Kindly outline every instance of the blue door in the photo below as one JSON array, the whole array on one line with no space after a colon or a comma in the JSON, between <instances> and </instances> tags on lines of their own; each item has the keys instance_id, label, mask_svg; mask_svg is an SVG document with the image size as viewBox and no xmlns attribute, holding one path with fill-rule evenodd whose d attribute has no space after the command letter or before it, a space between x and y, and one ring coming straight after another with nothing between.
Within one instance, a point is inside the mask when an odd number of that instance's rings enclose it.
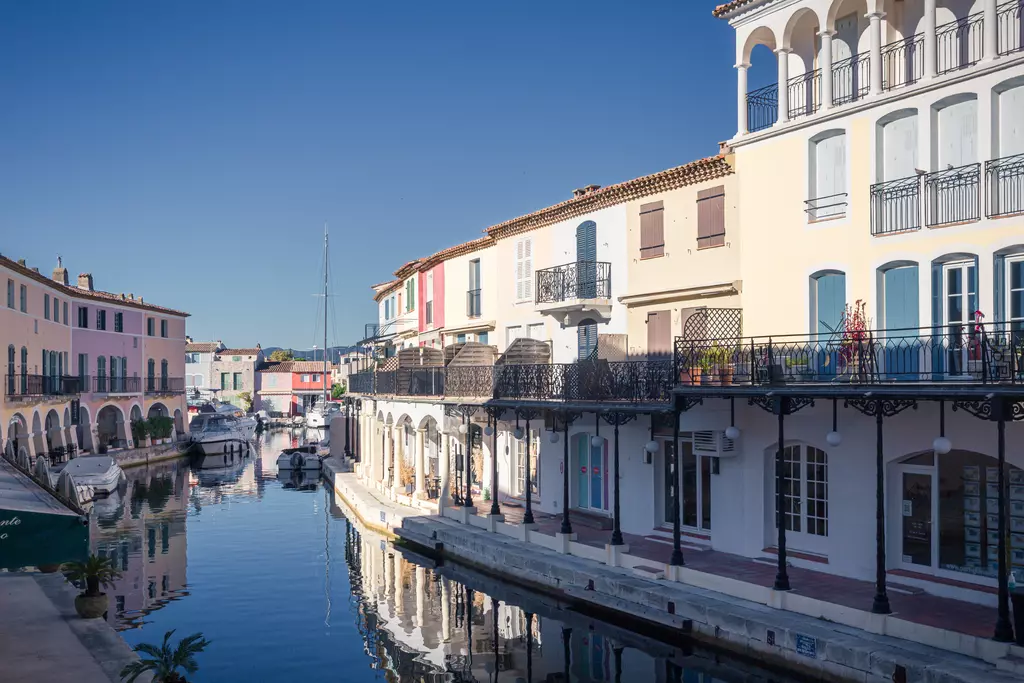
<instances>
[{"instance_id":1,"label":"blue door","mask_svg":"<svg viewBox=\"0 0 1024 683\"><path fill-rule=\"evenodd\" d=\"M839 356L838 351L843 332L846 298L844 273L826 273L813 280L814 292L814 316L812 328L817 332L817 341L814 356L815 365L819 376L836 376L841 370L838 366ZM796 358L796 366L804 359Z\"/></svg>"},{"instance_id":2,"label":"blue door","mask_svg":"<svg viewBox=\"0 0 1024 683\"><path fill-rule=\"evenodd\" d=\"M577 271L578 293L577 298L595 298L597 294L597 286L596 223L592 221L586 221L578 226L576 235L577 245Z\"/></svg>"},{"instance_id":3,"label":"blue door","mask_svg":"<svg viewBox=\"0 0 1024 683\"><path fill-rule=\"evenodd\" d=\"M883 289L884 303L885 355L884 378L893 379L910 379L919 372L921 351L919 325L919 274L917 265L887 269L883 275Z\"/></svg>"}]
</instances>

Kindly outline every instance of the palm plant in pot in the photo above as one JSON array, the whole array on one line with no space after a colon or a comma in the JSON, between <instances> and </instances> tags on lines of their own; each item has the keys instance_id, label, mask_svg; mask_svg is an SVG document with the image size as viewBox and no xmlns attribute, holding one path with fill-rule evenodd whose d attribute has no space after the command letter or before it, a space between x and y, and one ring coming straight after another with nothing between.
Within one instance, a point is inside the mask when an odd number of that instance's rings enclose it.
<instances>
[{"instance_id":1,"label":"palm plant in pot","mask_svg":"<svg viewBox=\"0 0 1024 683\"><path fill-rule=\"evenodd\" d=\"M194 674L199 668L194 656L203 651L210 644L201 633L194 633L179 641L173 649L169 641L175 630L170 630L165 633L162 645L158 646L142 642L134 648L136 652L146 656L125 666L120 673L123 683L132 683L144 673L151 672L153 683L189 683L180 670L187 674Z\"/></svg>"},{"instance_id":2,"label":"palm plant in pot","mask_svg":"<svg viewBox=\"0 0 1024 683\"><path fill-rule=\"evenodd\" d=\"M85 582L85 590L75 598L75 608L80 617L89 619L101 617L107 610L107 595L99 589L112 586L114 581L122 576L109 559L95 555L91 555L86 562L76 562L65 565L65 570L69 579L77 583Z\"/></svg>"}]
</instances>

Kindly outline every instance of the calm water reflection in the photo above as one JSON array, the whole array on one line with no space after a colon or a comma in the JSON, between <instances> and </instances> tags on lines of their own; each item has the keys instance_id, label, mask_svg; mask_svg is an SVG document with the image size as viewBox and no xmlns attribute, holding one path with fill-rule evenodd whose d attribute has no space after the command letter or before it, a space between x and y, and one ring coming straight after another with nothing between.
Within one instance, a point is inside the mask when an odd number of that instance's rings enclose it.
<instances>
[{"instance_id":1,"label":"calm water reflection","mask_svg":"<svg viewBox=\"0 0 1024 683\"><path fill-rule=\"evenodd\" d=\"M655 681L697 683L745 681L793 682L706 653L675 648L563 609L561 605L454 565L437 568L349 521L341 504L328 489L301 481L278 481L275 460L281 448L290 445L291 435L277 432L238 468L216 471L193 471L186 460L127 470L128 489L92 511L93 551L112 558L124 574L110 594L108 618L130 644L159 641L166 630L177 629L179 636L201 630L214 644L199 659L201 669L194 681L223 683L261 681L547 681Z\"/></svg>"}]
</instances>

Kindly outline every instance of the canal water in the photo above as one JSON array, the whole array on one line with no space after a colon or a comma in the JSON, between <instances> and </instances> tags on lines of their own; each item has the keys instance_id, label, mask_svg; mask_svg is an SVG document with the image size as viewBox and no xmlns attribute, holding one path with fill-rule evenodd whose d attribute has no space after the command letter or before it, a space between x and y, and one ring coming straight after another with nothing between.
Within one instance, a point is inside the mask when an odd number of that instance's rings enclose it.
<instances>
[{"instance_id":1,"label":"canal water","mask_svg":"<svg viewBox=\"0 0 1024 683\"><path fill-rule=\"evenodd\" d=\"M212 643L198 658L200 669L193 682L219 683L352 681L509 682L590 682L607 681L686 683L794 683L797 679L768 673L748 664L689 647L683 640L669 644L592 619L552 600L451 564L439 568L347 518L343 502L319 482L277 478L276 456L295 437L282 431L268 435L253 457L227 470L194 471L186 459L127 470L127 491L96 506L92 513L92 552L111 558L124 575L111 590L107 618L130 645L161 642L164 632L175 629L175 638L199 631Z\"/></svg>"}]
</instances>

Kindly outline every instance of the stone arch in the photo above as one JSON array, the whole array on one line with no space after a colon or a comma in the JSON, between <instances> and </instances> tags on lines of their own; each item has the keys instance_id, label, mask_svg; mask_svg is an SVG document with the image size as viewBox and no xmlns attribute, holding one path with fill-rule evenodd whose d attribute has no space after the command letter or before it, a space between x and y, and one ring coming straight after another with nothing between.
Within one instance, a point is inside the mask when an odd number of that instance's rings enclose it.
<instances>
[{"instance_id":1,"label":"stone arch","mask_svg":"<svg viewBox=\"0 0 1024 683\"><path fill-rule=\"evenodd\" d=\"M132 404L130 411L130 421L137 421L143 419L142 413L140 405L136 404Z\"/></svg>"},{"instance_id":2,"label":"stone arch","mask_svg":"<svg viewBox=\"0 0 1024 683\"><path fill-rule=\"evenodd\" d=\"M825 21L825 26L827 30L835 30L836 21L840 18L856 12L861 19L867 14L882 11L883 0L832 0L827 11Z\"/></svg>"},{"instance_id":3,"label":"stone arch","mask_svg":"<svg viewBox=\"0 0 1024 683\"><path fill-rule=\"evenodd\" d=\"M384 421L384 424L388 426L392 426L394 424L394 420L392 414L389 412L386 417Z\"/></svg>"},{"instance_id":4,"label":"stone arch","mask_svg":"<svg viewBox=\"0 0 1024 683\"><path fill-rule=\"evenodd\" d=\"M16 456L20 453L30 454L30 434L28 428L28 423L24 417L19 413L14 413L11 417L8 423L7 434L7 438L11 444L11 452Z\"/></svg>"},{"instance_id":5,"label":"stone arch","mask_svg":"<svg viewBox=\"0 0 1024 683\"><path fill-rule=\"evenodd\" d=\"M160 402L154 402L149 408L147 412L147 418L158 417L169 417L169 412L166 406Z\"/></svg>"},{"instance_id":6,"label":"stone arch","mask_svg":"<svg viewBox=\"0 0 1024 683\"><path fill-rule=\"evenodd\" d=\"M44 433L44 440L46 447L48 453L59 447L63 447L60 416L57 410L51 408L46 414L43 421Z\"/></svg>"},{"instance_id":7,"label":"stone arch","mask_svg":"<svg viewBox=\"0 0 1024 683\"><path fill-rule=\"evenodd\" d=\"M798 10L791 15L783 31L781 47L796 50L808 45L813 56L816 35L823 23L816 11L810 8L805 7ZM804 65L809 69L811 62ZM806 52L802 52L801 56L806 56Z\"/></svg>"},{"instance_id":8,"label":"stone arch","mask_svg":"<svg viewBox=\"0 0 1024 683\"><path fill-rule=\"evenodd\" d=\"M750 64L753 49L759 45L764 46L773 51L777 49L779 42L776 38L775 32L770 28L766 26L759 26L749 33L742 49L740 63Z\"/></svg>"},{"instance_id":9,"label":"stone arch","mask_svg":"<svg viewBox=\"0 0 1024 683\"><path fill-rule=\"evenodd\" d=\"M117 404L107 403L97 413L96 421L97 431L97 450L101 449L122 447L127 445L126 425L123 412Z\"/></svg>"},{"instance_id":10,"label":"stone arch","mask_svg":"<svg viewBox=\"0 0 1024 683\"><path fill-rule=\"evenodd\" d=\"M93 452L95 448L93 441L92 428L92 418L87 405L81 404L79 411L79 423L76 428L78 445L81 450Z\"/></svg>"}]
</instances>

